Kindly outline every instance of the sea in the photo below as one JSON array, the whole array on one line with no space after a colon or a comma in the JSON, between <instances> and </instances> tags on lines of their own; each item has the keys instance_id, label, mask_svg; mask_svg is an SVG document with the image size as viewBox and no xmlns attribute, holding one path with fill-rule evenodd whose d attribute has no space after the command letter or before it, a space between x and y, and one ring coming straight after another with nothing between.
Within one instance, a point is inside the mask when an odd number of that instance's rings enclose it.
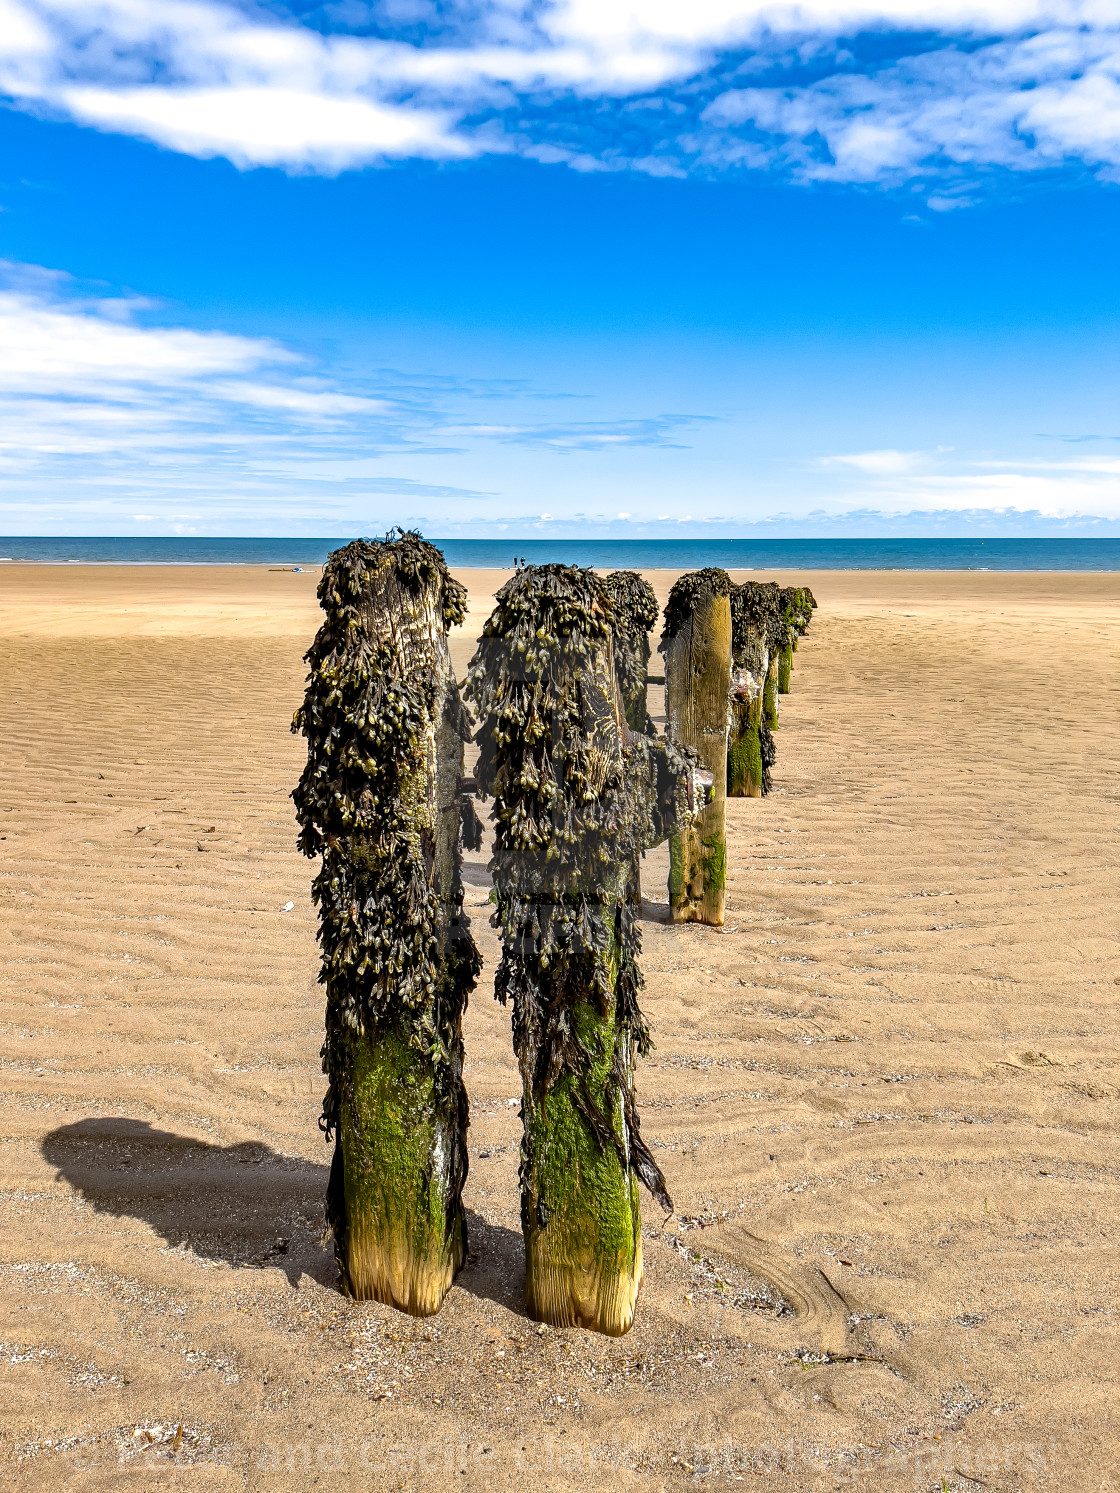
<instances>
[{"instance_id":1,"label":"sea","mask_svg":"<svg viewBox=\"0 0 1120 1493\"><path fill-rule=\"evenodd\" d=\"M561 563L605 569L698 569L706 566L755 571L865 570L1120 571L1120 538L738 539L473 539L428 537L442 549L451 567L510 569L519 560L532 564ZM320 567L330 552L350 542L347 538L47 537L0 537L0 563L122 565L249 565L299 567Z\"/></svg>"}]
</instances>

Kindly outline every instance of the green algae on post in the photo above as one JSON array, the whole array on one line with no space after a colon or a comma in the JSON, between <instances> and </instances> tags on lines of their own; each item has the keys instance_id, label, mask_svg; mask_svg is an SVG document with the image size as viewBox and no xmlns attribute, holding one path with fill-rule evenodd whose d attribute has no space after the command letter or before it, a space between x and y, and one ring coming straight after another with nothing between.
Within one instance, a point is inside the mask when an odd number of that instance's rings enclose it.
<instances>
[{"instance_id":1,"label":"green algae on post","mask_svg":"<svg viewBox=\"0 0 1120 1493\"><path fill-rule=\"evenodd\" d=\"M762 716L769 729L774 730L779 728L778 680L779 652L775 651L770 657L763 692L763 701Z\"/></svg>"},{"instance_id":2,"label":"green algae on post","mask_svg":"<svg viewBox=\"0 0 1120 1493\"><path fill-rule=\"evenodd\" d=\"M670 837L669 903L674 921L696 921L719 927L724 921L726 852L725 814L732 651L731 582L724 570L710 568L684 575L674 583L667 602L660 651L664 655L667 732L674 744L694 750L702 766L712 775L711 798L691 822Z\"/></svg>"},{"instance_id":3,"label":"green algae on post","mask_svg":"<svg viewBox=\"0 0 1120 1493\"><path fill-rule=\"evenodd\" d=\"M671 1210L662 1175L641 1137L634 1099L633 1063L649 1049L649 1034L638 1004L640 933L628 886L632 857L690 815L687 798L693 767L670 743L628 730L612 656L613 605L599 576L574 567L549 565L523 568L500 590L471 665L465 693L478 713L478 792L494 798L494 922L503 939L495 996L513 1005L513 1037L522 1079L521 1217L526 1251L526 1304L531 1317L559 1326L582 1326L615 1336L630 1329L642 1273L638 1180Z\"/></svg>"},{"instance_id":4,"label":"green algae on post","mask_svg":"<svg viewBox=\"0 0 1120 1493\"><path fill-rule=\"evenodd\" d=\"M463 1082L462 1014L481 965L463 909L459 849L463 745L470 732L450 663L446 633L464 618L465 590L448 572L441 553L414 533L395 533L380 541L356 541L328 557L318 592L326 618L305 658L310 667L306 695L292 725L307 738L308 761L294 794L303 853L323 858L312 889L320 913L321 981L326 987L326 1040L321 1054L328 1084L320 1126L335 1144L325 1204L344 1292L357 1300L376 1299L421 1317L437 1311L467 1253L461 1195L467 1171L467 1100Z\"/></svg>"}]
</instances>

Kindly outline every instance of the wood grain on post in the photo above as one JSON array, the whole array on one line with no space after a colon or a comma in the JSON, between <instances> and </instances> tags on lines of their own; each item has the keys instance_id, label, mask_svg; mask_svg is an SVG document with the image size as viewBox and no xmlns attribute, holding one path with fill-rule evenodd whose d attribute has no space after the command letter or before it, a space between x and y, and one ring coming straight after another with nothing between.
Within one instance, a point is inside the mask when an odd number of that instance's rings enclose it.
<instances>
[{"instance_id":1,"label":"wood grain on post","mask_svg":"<svg viewBox=\"0 0 1120 1493\"><path fill-rule=\"evenodd\" d=\"M732 652L730 581L725 571L708 569L681 577L670 592L660 650L665 658L667 732L673 743L692 749L712 778L711 799L686 829L670 837L669 895L672 919L721 926L724 920L726 869L725 809Z\"/></svg>"}]
</instances>

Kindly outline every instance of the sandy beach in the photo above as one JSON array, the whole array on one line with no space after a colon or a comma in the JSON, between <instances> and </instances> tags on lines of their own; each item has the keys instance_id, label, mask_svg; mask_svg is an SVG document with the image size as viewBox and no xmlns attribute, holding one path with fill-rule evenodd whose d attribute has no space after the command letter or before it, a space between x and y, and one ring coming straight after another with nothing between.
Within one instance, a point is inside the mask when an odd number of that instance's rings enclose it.
<instances>
[{"instance_id":1,"label":"sandy beach","mask_svg":"<svg viewBox=\"0 0 1120 1493\"><path fill-rule=\"evenodd\" d=\"M314 570L5 566L0 574L0 1486L16 1489L669 1489L745 1482L758 1489L1083 1490L1118 1487L1120 1119L1120 717L1120 574L830 572L771 578L810 583L820 603L783 704L773 795L729 802L728 920L723 930L667 924L664 848L645 860L644 1005L657 1049L637 1074L643 1127L677 1206L669 1222L643 1194L645 1279L634 1330L622 1339L540 1328L523 1315L517 1181L519 1087L506 1012L491 998L498 943L488 923L486 852L467 857L467 899L486 966L466 1017L471 1257L438 1316L422 1321L340 1298L320 1226L329 1152L318 1130L322 1013L309 863L297 854L291 800L304 749L288 728L303 687L302 655L319 623ZM462 571L472 606L451 650L460 679L504 572ZM648 573L662 602L674 576Z\"/></svg>"}]
</instances>

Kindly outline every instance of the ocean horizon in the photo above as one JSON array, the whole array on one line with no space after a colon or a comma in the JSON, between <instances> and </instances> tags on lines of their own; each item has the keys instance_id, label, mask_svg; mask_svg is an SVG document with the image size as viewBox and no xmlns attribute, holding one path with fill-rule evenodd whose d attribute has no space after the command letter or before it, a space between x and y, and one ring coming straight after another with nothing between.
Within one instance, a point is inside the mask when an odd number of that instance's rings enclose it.
<instances>
[{"instance_id":1,"label":"ocean horizon","mask_svg":"<svg viewBox=\"0 0 1120 1493\"><path fill-rule=\"evenodd\" d=\"M734 570L956 570L1100 572L1120 570L1120 538L738 539L469 539L428 536L443 552L452 568L512 568L519 558L533 564L560 563L596 568L688 570L711 566ZM98 537L0 536L0 564L189 565L237 565L320 566L332 551L351 541L345 537L206 538L188 537Z\"/></svg>"}]
</instances>

